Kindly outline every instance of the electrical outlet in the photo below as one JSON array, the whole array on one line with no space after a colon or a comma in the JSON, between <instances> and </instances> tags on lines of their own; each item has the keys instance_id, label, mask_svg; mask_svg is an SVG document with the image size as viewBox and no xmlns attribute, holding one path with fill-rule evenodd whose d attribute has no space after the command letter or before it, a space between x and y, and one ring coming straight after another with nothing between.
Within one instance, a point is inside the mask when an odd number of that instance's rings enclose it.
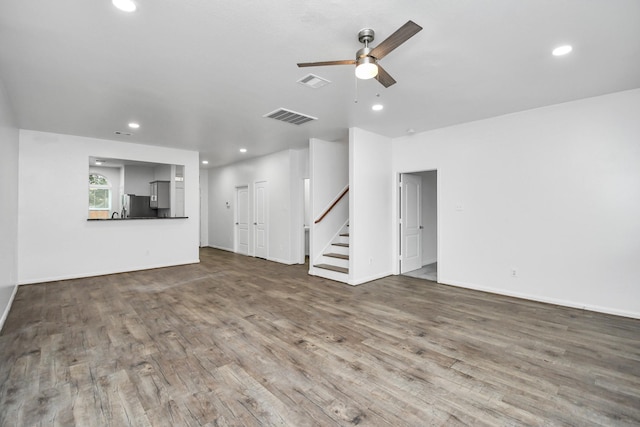
<instances>
[{"instance_id":1,"label":"electrical outlet","mask_svg":"<svg viewBox=\"0 0 640 427\"><path fill-rule=\"evenodd\" d=\"M517 269L516 268L512 268L511 271L511 276L513 277L517 277L518 275Z\"/></svg>"}]
</instances>

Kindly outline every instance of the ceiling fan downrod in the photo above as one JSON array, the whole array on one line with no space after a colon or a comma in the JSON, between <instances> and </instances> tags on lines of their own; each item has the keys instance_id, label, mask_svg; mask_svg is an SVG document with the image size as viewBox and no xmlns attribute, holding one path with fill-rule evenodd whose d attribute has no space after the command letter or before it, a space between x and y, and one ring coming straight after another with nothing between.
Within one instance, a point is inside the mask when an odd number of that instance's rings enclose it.
<instances>
[{"instance_id":1,"label":"ceiling fan downrod","mask_svg":"<svg viewBox=\"0 0 640 427\"><path fill-rule=\"evenodd\" d=\"M360 49L356 53L356 62L365 57L370 57L369 53L374 49L368 47L368 44L374 40L375 34L373 29L366 28L359 31L358 36L358 40L366 46ZM375 58L371 57L373 58L375 62Z\"/></svg>"},{"instance_id":2,"label":"ceiling fan downrod","mask_svg":"<svg viewBox=\"0 0 640 427\"><path fill-rule=\"evenodd\" d=\"M373 29L362 29L358 34L358 40L366 46L356 51L356 68L355 73L358 78L363 79L369 79L377 76L378 72L377 59L370 55L370 53L373 49L368 47L368 45L374 38L375 34Z\"/></svg>"}]
</instances>

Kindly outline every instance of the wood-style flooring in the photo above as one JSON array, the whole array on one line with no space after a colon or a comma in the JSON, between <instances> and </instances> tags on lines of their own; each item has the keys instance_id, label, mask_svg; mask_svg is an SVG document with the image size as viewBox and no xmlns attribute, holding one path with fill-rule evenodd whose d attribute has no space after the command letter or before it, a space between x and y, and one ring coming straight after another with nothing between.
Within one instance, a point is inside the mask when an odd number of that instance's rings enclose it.
<instances>
[{"instance_id":1,"label":"wood-style flooring","mask_svg":"<svg viewBox=\"0 0 640 427\"><path fill-rule=\"evenodd\" d=\"M200 264L25 286L20 287L0 338L0 426L58 425L63 426L329 426L528 425L623 426L640 425L640 321L526 301L447 286L409 277L394 276L354 287L306 275L308 266L289 266L211 249L202 249Z\"/></svg>"}]
</instances>

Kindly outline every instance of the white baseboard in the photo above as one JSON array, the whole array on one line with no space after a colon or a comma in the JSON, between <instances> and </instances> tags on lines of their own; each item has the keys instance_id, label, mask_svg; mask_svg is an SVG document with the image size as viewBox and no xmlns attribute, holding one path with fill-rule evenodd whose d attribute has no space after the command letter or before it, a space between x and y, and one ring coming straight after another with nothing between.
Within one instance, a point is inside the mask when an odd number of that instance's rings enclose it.
<instances>
[{"instance_id":1,"label":"white baseboard","mask_svg":"<svg viewBox=\"0 0 640 427\"><path fill-rule=\"evenodd\" d=\"M295 261L286 260L272 257L267 257L266 260L274 262L277 262L282 264L289 265L299 264L299 262ZM229 252L236 253L233 249L228 248L219 246L209 245L208 247ZM238 252L238 255L248 256L250 257L254 257L254 255L250 254L239 254Z\"/></svg>"},{"instance_id":2,"label":"white baseboard","mask_svg":"<svg viewBox=\"0 0 640 427\"><path fill-rule=\"evenodd\" d=\"M158 264L142 266L137 266L133 268L115 271L98 271L87 273L76 274L56 276L25 280L19 282L19 285L34 284L76 279L90 277L102 276L106 275L123 273L137 271L148 270L183 265L200 263L199 259L194 260L188 260L167 264Z\"/></svg>"},{"instance_id":3,"label":"white baseboard","mask_svg":"<svg viewBox=\"0 0 640 427\"><path fill-rule=\"evenodd\" d=\"M432 259L427 259L422 261L422 264L423 266L432 264L437 262L437 258L430 258Z\"/></svg>"},{"instance_id":4,"label":"white baseboard","mask_svg":"<svg viewBox=\"0 0 640 427\"><path fill-rule=\"evenodd\" d=\"M18 289L18 285L15 285L14 288L3 313L1 318L0 316L0 333L2 330L5 322L7 318L11 308Z\"/></svg>"},{"instance_id":5,"label":"white baseboard","mask_svg":"<svg viewBox=\"0 0 640 427\"><path fill-rule=\"evenodd\" d=\"M231 248L223 247L221 246L211 245L206 246L215 249L217 249L229 252L235 253L235 251ZM240 254L243 255L245 254Z\"/></svg>"},{"instance_id":6,"label":"white baseboard","mask_svg":"<svg viewBox=\"0 0 640 427\"><path fill-rule=\"evenodd\" d=\"M268 257L267 260L280 263L282 264L289 265L299 264L299 263L295 261L285 260L277 258Z\"/></svg>"},{"instance_id":7,"label":"white baseboard","mask_svg":"<svg viewBox=\"0 0 640 427\"><path fill-rule=\"evenodd\" d=\"M640 319L640 313L587 304L553 298L548 298L540 296L517 292L513 292L500 289L482 286L470 283L449 280L438 277L438 283L469 289L528 300L567 307L583 310L631 318Z\"/></svg>"},{"instance_id":8,"label":"white baseboard","mask_svg":"<svg viewBox=\"0 0 640 427\"><path fill-rule=\"evenodd\" d=\"M381 273L377 274L367 277L356 280L350 280L349 283L351 285L358 285L377 280L394 274L391 272L384 272L386 273Z\"/></svg>"}]
</instances>

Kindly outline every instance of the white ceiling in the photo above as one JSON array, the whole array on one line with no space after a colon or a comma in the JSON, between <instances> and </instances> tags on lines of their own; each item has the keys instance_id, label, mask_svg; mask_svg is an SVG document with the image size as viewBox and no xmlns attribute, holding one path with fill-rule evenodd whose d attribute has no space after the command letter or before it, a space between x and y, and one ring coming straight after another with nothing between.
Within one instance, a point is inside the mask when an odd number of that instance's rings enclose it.
<instances>
[{"instance_id":1,"label":"white ceiling","mask_svg":"<svg viewBox=\"0 0 640 427\"><path fill-rule=\"evenodd\" d=\"M0 73L20 128L198 150L212 167L285 149L306 146L310 137L332 140L345 138L349 127L356 126L390 137L405 135L410 128L416 132L581 98L640 87L640 0L327 0L317 1L281 0L216 1L212 0L137 0L138 10L130 15L113 8L110 0L1 0L0 5ZM298 69L295 63L353 58L360 47L356 33L367 26L377 31L373 47L410 19L425 28L380 62L399 83L386 89L374 80L356 82L352 65ZM280 107L314 116L320 120L297 126L262 117ZM313 90L295 82L310 72L332 81L330 85ZM575 48L569 56L552 57L551 49L567 42ZM386 106L382 112L371 111L370 106L378 100ZM128 130L129 121L140 122L140 129ZM130 131L132 136L115 136L114 131ZM242 147L249 149L245 155L237 151Z\"/></svg>"}]
</instances>

